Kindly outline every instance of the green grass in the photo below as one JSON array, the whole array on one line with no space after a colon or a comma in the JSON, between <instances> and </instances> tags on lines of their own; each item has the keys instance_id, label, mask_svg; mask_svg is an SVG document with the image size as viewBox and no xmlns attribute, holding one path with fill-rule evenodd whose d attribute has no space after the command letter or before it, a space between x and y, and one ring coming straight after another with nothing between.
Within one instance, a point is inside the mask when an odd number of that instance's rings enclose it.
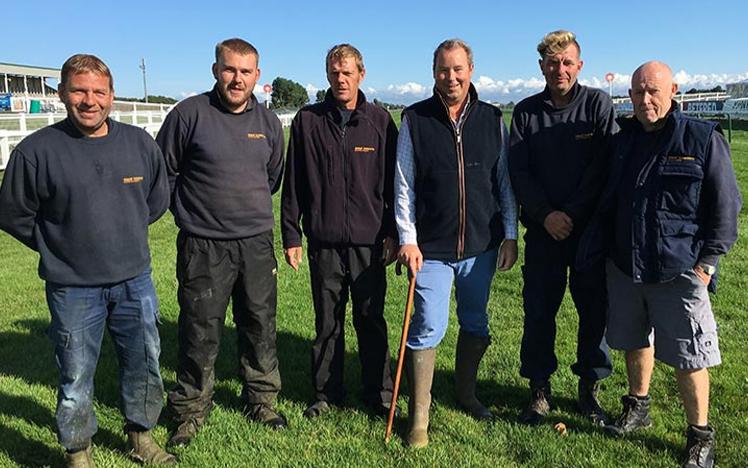
<instances>
[{"instance_id":1,"label":"green grass","mask_svg":"<svg viewBox=\"0 0 748 468\"><path fill-rule=\"evenodd\" d=\"M624 440L609 438L573 412L576 381L569 368L573 361L576 339L576 315L568 294L559 311L557 345L560 367L553 379L556 407L544 425L532 428L516 422L527 397L526 381L518 376L522 324L521 279L519 264L512 271L495 275L489 309L493 339L479 373L478 395L499 417L492 423L476 422L455 407L452 384L456 324L454 320L438 352L429 448L412 452L403 444L404 418L396 422L395 435L388 446L383 444L384 421L370 418L361 408L356 338L349 320L346 330L346 359L345 376L349 392L348 406L312 423L301 416L311 396L309 354L314 326L306 263L297 274L284 264L279 267L278 345L283 385L278 406L289 418L291 428L278 434L246 420L240 415L239 384L236 374L236 343L233 325L228 320L217 366L216 409L191 446L176 452L184 466L497 466L630 466L669 467L679 465L684 444L685 417L678 397L673 371L662 364L656 367L652 387L654 428ZM37 256L4 233L0 233L0 458L0 466L60 465L64 457L56 441L54 415L57 376L52 346L45 334L49 319L41 281L36 274ZM724 364L713 370L711 421L718 431L718 459L721 467L745 466L748 455L748 373L746 292L748 288L748 218L745 207L741 215L741 240L723 263L720 293L713 298L718 321ZM151 227L154 277L161 302L162 370L166 388L173 387L175 377L178 307L176 302L175 255L175 227L169 214ZM95 440L95 458L99 466L133 466L125 456L127 448L119 412L116 358L108 337L104 344L96 378L96 408L100 428ZM393 357L399 342L407 281L390 270L386 311ZM626 391L624 365L620 354L614 353L614 374L603 383L603 406L615 414L620 410L619 397ZM745 199L748 186L748 131L734 134L733 158ZM565 421L570 433L563 438L551 428L556 422ZM160 443L166 442L166 430L162 424L154 431ZM278 261L282 262L281 244L276 240ZM400 405L404 410L407 399L401 396Z\"/></svg>"}]
</instances>

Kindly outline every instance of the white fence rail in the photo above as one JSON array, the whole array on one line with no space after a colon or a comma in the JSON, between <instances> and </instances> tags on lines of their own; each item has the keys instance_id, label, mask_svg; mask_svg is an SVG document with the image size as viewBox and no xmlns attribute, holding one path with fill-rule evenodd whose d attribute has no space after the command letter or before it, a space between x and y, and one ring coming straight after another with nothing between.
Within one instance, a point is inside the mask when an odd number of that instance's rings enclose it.
<instances>
[{"instance_id":1,"label":"white fence rail","mask_svg":"<svg viewBox=\"0 0 748 468\"><path fill-rule=\"evenodd\" d=\"M35 131L46 126L51 125L66 118L66 113L32 114L19 114L0 115L0 170L4 170L8 163L12 150L21 140ZM127 112L113 111L109 116L115 120L141 127L155 138L168 111L142 111ZM289 127L296 113L291 111L277 114L284 128Z\"/></svg>"}]
</instances>

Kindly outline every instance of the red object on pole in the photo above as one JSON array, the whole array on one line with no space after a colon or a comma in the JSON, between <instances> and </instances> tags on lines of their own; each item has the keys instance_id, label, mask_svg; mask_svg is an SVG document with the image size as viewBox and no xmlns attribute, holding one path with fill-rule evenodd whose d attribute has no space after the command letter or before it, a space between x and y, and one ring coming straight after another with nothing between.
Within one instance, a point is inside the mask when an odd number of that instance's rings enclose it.
<instances>
[{"instance_id":1,"label":"red object on pole","mask_svg":"<svg viewBox=\"0 0 748 468\"><path fill-rule=\"evenodd\" d=\"M609 82L611 82L614 80L615 76L614 74L609 72L605 76L605 80Z\"/></svg>"},{"instance_id":2,"label":"red object on pole","mask_svg":"<svg viewBox=\"0 0 748 468\"><path fill-rule=\"evenodd\" d=\"M388 417L385 436L385 443L389 442L392 430L400 382L401 381L405 350L410 322L411 312L414 299L414 293L416 280L416 276L414 275L409 278L409 287L404 316L402 335L400 344L398 361L392 397Z\"/></svg>"},{"instance_id":3,"label":"red object on pole","mask_svg":"<svg viewBox=\"0 0 748 468\"><path fill-rule=\"evenodd\" d=\"M263 91L266 93L270 93L272 90L272 86L269 84L265 84L263 87Z\"/></svg>"}]
</instances>

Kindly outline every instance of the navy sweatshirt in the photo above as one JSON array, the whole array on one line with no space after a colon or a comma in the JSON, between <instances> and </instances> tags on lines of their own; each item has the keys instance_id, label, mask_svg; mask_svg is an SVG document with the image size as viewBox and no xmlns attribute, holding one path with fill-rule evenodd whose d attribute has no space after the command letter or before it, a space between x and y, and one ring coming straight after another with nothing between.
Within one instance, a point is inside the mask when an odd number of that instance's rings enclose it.
<instances>
[{"instance_id":1,"label":"navy sweatshirt","mask_svg":"<svg viewBox=\"0 0 748 468\"><path fill-rule=\"evenodd\" d=\"M137 276L149 268L148 225L158 219L168 208L168 185L162 156L157 145L147 133L136 127L108 120L108 135L95 138L84 137L68 119L35 132L24 139L13 151L0 191L0 228L40 253L39 276L46 281L69 286L90 286L117 283Z\"/></svg>"},{"instance_id":2,"label":"navy sweatshirt","mask_svg":"<svg viewBox=\"0 0 748 468\"><path fill-rule=\"evenodd\" d=\"M522 100L514 109L511 128L509 162L511 183L521 207L520 219L527 228L543 228L543 223L547 215L554 210L561 210L571 217L575 224L575 230L585 224L591 215L605 182L607 171L606 146L608 138L617 131L613 106L609 96L603 91L575 84L572 90L573 96L569 104L560 108L554 108L548 89Z\"/></svg>"},{"instance_id":3,"label":"navy sweatshirt","mask_svg":"<svg viewBox=\"0 0 748 468\"><path fill-rule=\"evenodd\" d=\"M271 195L279 189L283 166L283 133L281 124L275 113L260 106L253 95L245 112L235 114L225 110L215 90L186 99L178 104L167 116L156 139L164 154L172 195L171 207L177 226L195 236L214 239L238 239L252 236L272 229L274 224Z\"/></svg>"}]
</instances>

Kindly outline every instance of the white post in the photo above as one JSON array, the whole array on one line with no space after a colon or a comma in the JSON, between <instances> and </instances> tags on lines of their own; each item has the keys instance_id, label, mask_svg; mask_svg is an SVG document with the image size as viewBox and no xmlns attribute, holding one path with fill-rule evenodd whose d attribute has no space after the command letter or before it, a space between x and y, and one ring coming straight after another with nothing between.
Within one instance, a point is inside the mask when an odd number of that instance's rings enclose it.
<instances>
[{"instance_id":1,"label":"white post","mask_svg":"<svg viewBox=\"0 0 748 468\"><path fill-rule=\"evenodd\" d=\"M0 130L0 169L5 169L8 163L9 159L9 155L10 151L8 138L6 134L7 132L3 130Z\"/></svg>"},{"instance_id":2,"label":"white post","mask_svg":"<svg viewBox=\"0 0 748 468\"><path fill-rule=\"evenodd\" d=\"M24 113L20 113L19 116L19 130L23 132L27 132L26 118L26 114Z\"/></svg>"},{"instance_id":3,"label":"white post","mask_svg":"<svg viewBox=\"0 0 748 468\"><path fill-rule=\"evenodd\" d=\"M147 124L151 125L152 123L153 125L153 111L148 111L147 114Z\"/></svg>"},{"instance_id":4,"label":"white post","mask_svg":"<svg viewBox=\"0 0 748 468\"><path fill-rule=\"evenodd\" d=\"M10 93L9 86L8 76L6 72L4 75L4 77L5 93Z\"/></svg>"},{"instance_id":5,"label":"white post","mask_svg":"<svg viewBox=\"0 0 748 468\"><path fill-rule=\"evenodd\" d=\"M42 90L42 96L46 98L45 81L44 77L40 77L41 86Z\"/></svg>"},{"instance_id":6,"label":"white post","mask_svg":"<svg viewBox=\"0 0 748 468\"><path fill-rule=\"evenodd\" d=\"M52 113L48 113L47 119L48 121L48 125L53 125L54 123L54 114Z\"/></svg>"}]
</instances>

